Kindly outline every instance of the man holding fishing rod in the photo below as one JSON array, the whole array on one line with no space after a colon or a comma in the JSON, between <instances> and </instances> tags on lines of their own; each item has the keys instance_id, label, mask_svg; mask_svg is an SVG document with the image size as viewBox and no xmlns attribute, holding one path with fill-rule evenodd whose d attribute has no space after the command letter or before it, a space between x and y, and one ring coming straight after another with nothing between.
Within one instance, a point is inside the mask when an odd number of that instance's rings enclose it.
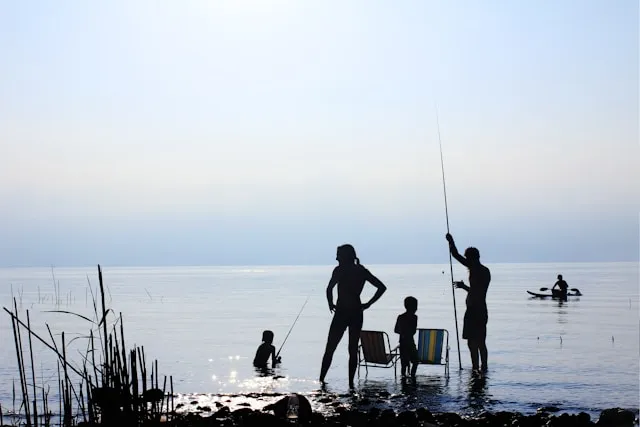
<instances>
[{"instance_id":1,"label":"man holding fishing rod","mask_svg":"<svg viewBox=\"0 0 640 427\"><path fill-rule=\"evenodd\" d=\"M353 245L345 244L337 248L336 260L340 263L333 271L331 278L327 287L326 293L329 309L334 315L330 327L325 351L322 361L321 371L319 381L324 384L324 380L332 361L333 355L347 328L349 329L349 388L354 389L354 379L358 362L358 345L363 322L363 312L379 299L386 290L386 286L366 268L360 264ZM362 304L360 298L364 285L367 281L377 288L375 293L369 302ZM333 288L338 285L338 297L337 304L333 304Z\"/></svg>"},{"instance_id":2,"label":"man holding fishing rod","mask_svg":"<svg viewBox=\"0 0 640 427\"><path fill-rule=\"evenodd\" d=\"M475 247L468 247L465 251L463 256L459 254L452 236L448 232L445 237L449 243L450 252L452 256L469 270L469 287L462 282L453 282L456 288L463 289L468 292L466 300L467 309L464 316L463 333L463 339L467 339L472 361L472 369L476 373L487 370L487 363L488 353L486 345L486 327L488 320L488 312L486 302L486 295L491 278L490 270L480 263L480 253ZM480 369L479 358L483 364Z\"/></svg>"}]
</instances>

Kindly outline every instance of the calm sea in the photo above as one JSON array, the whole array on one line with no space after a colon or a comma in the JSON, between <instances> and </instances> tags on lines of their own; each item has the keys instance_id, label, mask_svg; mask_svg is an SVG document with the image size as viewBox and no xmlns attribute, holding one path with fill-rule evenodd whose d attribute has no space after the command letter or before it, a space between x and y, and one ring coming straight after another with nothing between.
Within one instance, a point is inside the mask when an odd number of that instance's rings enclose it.
<instances>
[{"instance_id":1,"label":"calm sea","mask_svg":"<svg viewBox=\"0 0 640 427\"><path fill-rule=\"evenodd\" d=\"M569 264L489 264L493 277L487 297L489 311L488 340L490 372L480 386L469 378L470 361L466 343L461 339L461 362L464 369L460 371L448 265L368 265L369 269L389 287L382 299L364 314L364 328L389 332L392 344L398 343L393 331L396 316L403 311L403 298L411 294L419 300L419 327L447 328L450 332L451 377L446 379L440 366L420 366L416 387L406 390L390 369L370 369L366 379L363 371L358 383L362 393L385 391L396 397L398 407L426 406L433 411L456 411L466 413L482 410L515 410L530 414L543 405L554 405L567 412L586 411L592 414L609 407L639 407L639 263L573 263ZM310 392L319 389L317 378L331 316L325 298L325 288L333 266L103 268L108 305L123 316L126 344L144 345L147 359L158 359L161 374L173 375L175 391L182 393ZM0 269L0 303L9 309L15 296L22 314L28 309L36 332L47 338L46 323L60 344L60 332L65 331L67 342L76 337L67 350L79 366L91 323L76 316L50 311L67 310L93 318L90 286L97 290L97 268ZM272 329L278 349L307 298L308 302L282 350L283 363L276 373L284 378L257 377L251 363L263 329ZM12 407L12 385L18 374L10 316L0 312L0 402L4 408ZM560 272L571 286L579 288L585 296L564 303L531 299L525 291L552 285ZM35 370L39 383L50 384L52 397L57 389L55 359L50 351L34 343ZM347 387L347 352L345 339L339 346L327 378L329 391L344 393ZM458 321L461 332L465 293L456 291ZM455 280L466 279L465 269L454 265ZM375 289L368 285L362 299L367 300Z\"/></svg>"}]
</instances>

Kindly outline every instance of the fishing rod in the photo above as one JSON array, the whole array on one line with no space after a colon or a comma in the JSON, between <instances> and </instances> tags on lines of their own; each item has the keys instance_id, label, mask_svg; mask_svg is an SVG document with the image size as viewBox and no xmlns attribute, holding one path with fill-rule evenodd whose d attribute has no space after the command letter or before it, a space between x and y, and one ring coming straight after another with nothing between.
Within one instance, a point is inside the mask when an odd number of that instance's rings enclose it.
<instances>
[{"instance_id":1,"label":"fishing rod","mask_svg":"<svg viewBox=\"0 0 640 427\"><path fill-rule=\"evenodd\" d=\"M439 143L441 164L444 199L447 231L448 235L450 233L447 198L445 177L444 168L443 155L440 130L438 110L436 104L436 116L438 137ZM455 292L455 288L453 276L452 258L451 251L449 251L450 272L451 280L454 313L456 336L458 353L459 365L460 370L462 370L461 359L459 336L458 327L457 314Z\"/></svg>"},{"instance_id":2,"label":"fishing rod","mask_svg":"<svg viewBox=\"0 0 640 427\"><path fill-rule=\"evenodd\" d=\"M296 323L307 303L309 299L313 292L313 289L312 291L307 297L299 312L294 321L292 325L284 339L277 353L276 354L276 359L277 359L287 339L294 327Z\"/></svg>"}]
</instances>

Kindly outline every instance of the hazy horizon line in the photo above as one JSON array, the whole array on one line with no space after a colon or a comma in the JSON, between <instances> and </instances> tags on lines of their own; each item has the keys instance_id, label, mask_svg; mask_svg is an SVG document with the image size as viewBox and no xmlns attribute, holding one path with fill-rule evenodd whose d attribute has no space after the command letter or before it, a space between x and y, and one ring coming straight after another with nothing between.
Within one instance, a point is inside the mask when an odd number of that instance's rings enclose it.
<instances>
[{"instance_id":1,"label":"hazy horizon line","mask_svg":"<svg viewBox=\"0 0 640 427\"><path fill-rule=\"evenodd\" d=\"M164 268L237 268L248 267L252 268L277 267L329 267L337 265L335 264L322 263L312 264L284 264L272 263L270 264L176 264L172 265L168 264L128 265L113 265L105 264L83 265L52 265L44 266L40 265L22 266L8 266L0 265L0 269L66 269L95 268L99 266L104 270L105 267L110 268L122 269L126 268L133 269ZM533 261L511 262L485 262L484 265L553 264L638 264L640 267L640 260L628 261L630 260L619 260L617 261ZM374 262L372 263L361 263L365 266L369 265L376 266L405 266L428 265L448 266L450 263L435 263L431 262L419 263L412 262L400 263L384 263ZM455 261L453 265L459 265Z\"/></svg>"}]
</instances>

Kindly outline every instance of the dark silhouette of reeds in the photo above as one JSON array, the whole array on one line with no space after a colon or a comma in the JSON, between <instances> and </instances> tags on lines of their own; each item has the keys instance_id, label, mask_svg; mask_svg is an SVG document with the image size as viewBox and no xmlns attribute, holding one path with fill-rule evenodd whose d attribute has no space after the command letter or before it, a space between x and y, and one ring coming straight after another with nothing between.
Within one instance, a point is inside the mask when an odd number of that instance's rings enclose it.
<instances>
[{"instance_id":1,"label":"dark silhouette of reeds","mask_svg":"<svg viewBox=\"0 0 640 427\"><path fill-rule=\"evenodd\" d=\"M47 323L50 341L43 338L33 331L28 310L26 310L26 325L20 317L16 297L13 310L3 309L11 316L20 384L21 402L18 411L27 427L49 427L54 416L49 407L49 393L45 389L44 384L38 385L36 379L32 339L39 341L56 355L58 370L59 425L66 427L77 425L123 425L132 426L156 424L163 421L163 425L172 424L174 419L173 380L169 377L170 394L167 394L167 377L164 376L162 389L159 388L158 360L151 362L151 372L148 376L144 346L136 346L128 350L125 345L124 327L121 313L116 317L114 311L105 305L105 290L101 268L98 264L99 295L95 296L89 282L94 311L94 319L70 311L54 310L59 313L75 315L91 323L92 327L87 336L75 338L67 343L63 331L59 348ZM82 367L75 366L67 357L67 347L74 339L87 338L87 349L82 358ZM22 332L27 332L29 353L26 363L22 340ZM60 302L59 286L54 277L56 307ZM110 313L116 319L111 326L107 326ZM31 385L25 363L31 365ZM0 426L3 425L3 413L0 405ZM94 328L98 331L98 344L95 339ZM14 382L14 412L16 399ZM100 297L100 308L96 301Z\"/></svg>"}]
</instances>

